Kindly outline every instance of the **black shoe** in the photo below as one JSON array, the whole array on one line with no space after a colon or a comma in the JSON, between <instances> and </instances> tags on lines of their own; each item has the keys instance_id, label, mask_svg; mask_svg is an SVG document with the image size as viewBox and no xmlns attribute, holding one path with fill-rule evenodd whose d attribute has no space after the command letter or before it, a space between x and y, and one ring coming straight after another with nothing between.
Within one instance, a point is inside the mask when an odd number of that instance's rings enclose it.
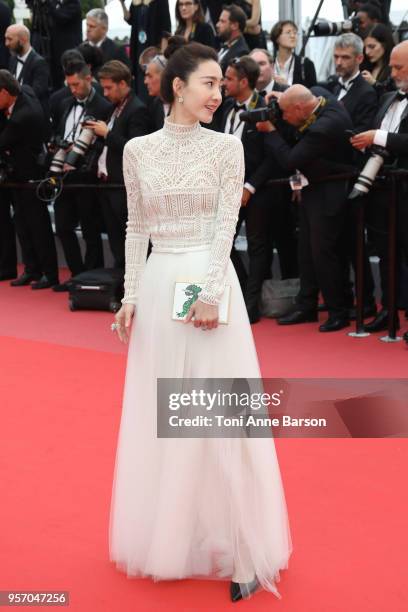
<instances>
[{"instance_id":1,"label":"black shoe","mask_svg":"<svg viewBox=\"0 0 408 612\"><path fill-rule=\"evenodd\" d=\"M364 306L363 311L363 318L374 317L376 316L377 312L377 308L375 304L371 304L373 305ZM353 307L349 310L349 319L352 321L356 320L357 312L356 314L356 309L357 308Z\"/></svg>"},{"instance_id":2,"label":"black shoe","mask_svg":"<svg viewBox=\"0 0 408 612\"><path fill-rule=\"evenodd\" d=\"M16 279L17 275L17 273L15 272L9 272L5 271L0 273L0 281L2 281Z\"/></svg>"},{"instance_id":3,"label":"black shoe","mask_svg":"<svg viewBox=\"0 0 408 612\"><path fill-rule=\"evenodd\" d=\"M407 344L408 342L408 331L404 333L403 335L403 339Z\"/></svg>"},{"instance_id":4,"label":"black shoe","mask_svg":"<svg viewBox=\"0 0 408 612\"><path fill-rule=\"evenodd\" d=\"M249 320L251 324L254 324L260 321L260 316L258 308L254 308L256 307L252 308L249 308L248 310L248 314Z\"/></svg>"},{"instance_id":5,"label":"black shoe","mask_svg":"<svg viewBox=\"0 0 408 612\"><path fill-rule=\"evenodd\" d=\"M31 287L33 290L37 290L49 288L53 287L57 285L58 285L58 279L49 279L47 276L43 275L38 281L31 283Z\"/></svg>"},{"instance_id":6,"label":"black shoe","mask_svg":"<svg viewBox=\"0 0 408 612\"><path fill-rule=\"evenodd\" d=\"M277 319L278 325L289 325L308 322L318 322L318 317L316 311L309 311L297 310L284 316Z\"/></svg>"},{"instance_id":7,"label":"black shoe","mask_svg":"<svg viewBox=\"0 0 408 612\"><path fill-rule=\"evenodd\" d=\"M259 584L256 576L253 581L249 583L238 583L231 581L230 586L230 597L232 602L240 601L243 597L247 598L250 595L258 590Z\"/></svg>"},{"instance_id":8,"label":"black shoe","mask_svg":"<svg viewBox=\"0 0 408 612\"><path fill-rule=\"evenodd\" d=\"M382 309L372 321L364 325L364 330L371 333L372 332L383 331L388 329L388 322L389 314L387 309ZM397 318L397 330L400 326L398 315Z\"/></svg>"},{"instance_id":9,"label":"black shoe","mask_svg":"<svg viewBox=\"0 0 408 612\"><path fill-rule=\"evenodd\" d=\"M10 285L15 287L16 286L23 286L31 284L32 281L36 281L40 279L42 275L38 274L33 274L25 272L24 273L14 280L11 281Z\"/></svg>"},{"instance_id":10,"label":"black shoe","mask_svg":"<svg viewBox=\"0 0 408 612\"><path fill-rule=\"evenodd\" d=\"M331 332L340 330L350 325L349 319L342 317L330 316L323 324L319 326L319 332Z\"/></svg>"},{"instance_id":11,"label":"black shoe","mask_svg":"<svg viewBox=\"0 0 408 612\"><path fill-rule=\"evenodd\" d=\"M68 281L58 284L54 284L56 285L52 287L52 290L55 292L68 292L70 288L71 282L69 281Z\"/></svg>"}]
</instances>

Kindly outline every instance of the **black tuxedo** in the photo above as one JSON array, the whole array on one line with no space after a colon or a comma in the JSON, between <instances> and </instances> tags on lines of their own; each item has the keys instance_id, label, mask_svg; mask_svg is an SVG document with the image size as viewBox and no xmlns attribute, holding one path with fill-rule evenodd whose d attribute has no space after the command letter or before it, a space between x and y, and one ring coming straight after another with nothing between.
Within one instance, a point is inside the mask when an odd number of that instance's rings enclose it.
<instances>
[{"instance_id":1,"label":"black tuxedo","mask_svg":"<svg viewBox=\"0 0 408 612\"><path fill-rule=\"evenodd\" d=\"M17 97L9 120L2 115L0 130L0 154L7 159L13 169L10 177L11 181L25 182L30 179L39 179L42 173L37 163L37 158L42 149L46 131L46 122L42 107L30 87L24 85L21 92ZM56 280L58 271L55 246L49 214L46 204L37 199L34 190L16 190L11 194L14 208L14 220L17 234L21 245L23 260L26 272L38 276L45 274L51 279ZM9 215L10 200L2 198L2 223L0 223L1 243L4 239L9 246L8 252L3 255L3 262L0 262L0 268L15 271L15 247Z\"/></svg>"},{"instance_id":2,"label":"black tuxedo","mask_svg":"<svg viewBox=\"0 0 408 612\"><path fill-rule=\"evenodd\" d=\"M148 111L150 116L150 122L152 131L156 131L162 128L164 124L165 115L165 111L162 100L158 97L149 97L147 104Z\"/></svg>"},{"instance_id":3,"label":"black tuxedo","mask_svg":"<svg viewBox=\"0 0 408 612\"><path fill-rule=\"evenodd\" d=\"M229 48L228 52L225 54L219 62L224 75L228 66L232 59L241 57L245 55L249 54L250 51L248 46L243 35L237 38ZM221 49L226 47L226 45L222 45Z\"/></svg>"},{"instance_id":4,"label":"black tuxedo","mask_svg":"<svg viewBox=\"0 0 408 612\"><path fill-rule=\"evenodd\" d=\"M382 304L386 309L388 306L388 268L389 264L388 249L388 235L387 231L388 225L389 203L391 195L391 185L389 180L378 183L376 189L371 189L366 208L367 229L369 237L372 242L379 257L379 265L382 294ZM398 131L394 133L388 133L386 145L386 149L392 157L386 159L385 163L394 165L398 168L408 169L408 103L402 114ZM397 182L397 204L398 226L397 242L399 250L404 251L406 258L408 254L408 180ZM381 98L378 112L374 122L374 127L380 129L381 123L397 96L397 92L391 92L386 94Z\"/></svg>"},{"instance_id":5,"label":"black tuxedo","mask_svg":"<svg viewBox=\"0 0 408 612\"><path fill-rule=\"evenodd\" d=\"M273 225L282 227L275 213L280 212L281 192L275 188L265 187L265 183L272 178L277 178L283 175L282 170L265 148L265 138L263 133L257 131L254 125L244 122L241 139L244 148L245 166L245 182L252 186L256 191L250 198L248 204L240 209L235 238L239 232L243 221L245 220L248 246L249 266L248 276L238 252L233 245L231 256L243 290L248 311L251 317L256 315L262 285L270 260L271 242L273 235ZM228 117L234 108L235 100L228 97L223 104L219 129L224 133ZM255 94L257 99L253 109L265 107L265 101L259 94ZM239 122L236 118L235 125Z\"/></svg>"},{"instance_id":6,"label":"black tuxedo","mask_svg":"<svg viewBox=\"0 0 408 612\"><path fill-rule=\"evenodd\" d=\"M116 60L120 61L130 67L130 61L125 49L123 45L116 44L113 40L108 37L106 37L103 42L99 47L102 53L103 57L103 63L106 63L107 61Z\"/></svg>"},{"instance_id":7,"label":"black tuxedo","mask_svg":"<svg viewBox=\"0 0 408 612\"><path fill-rule=\"evenodd\" d=\"M103 266L103 253L101 237L101 216L98 205L95 190L63 191L54 205L56 231L62 243L66 262L72 274L75 275L87 269L94 269ZM110 115L113 106L102 96L94 90L85 105L83 116L91 115L98 120L106 121ZM98 157L103 147L103 139L97 139L96 143L90 149L91 164L92 170L87 173L72 171L65 179L66 183L72 182L91 183L96 182L96 170ZM66 121L75 103L75 99L71 96L61 100L57 116L61 117L58 125L54 127L54 135L64 139ZM86 244L85 260L83 260L76 232L78 222L80 223L83 237Z\"/></svg>"},{"instance_id":8,"label":"black tuxedo","mask_svg":"<svg viewBox=\"0 0 408 612\"><path fill-rule=\"evenodd\" d=\"M373 87L363 78L359 73L350 87L340 101L344 106L348 112L352 120L354 130L358 133L368 130L372 127L374 118L378 110L378 104L377 95ZM333 76L325 83L320 84L327 89L337 98L342 88L337 76Z\"/></svg>"},{"instance_id":9,"label":"black tuxedo","mask_svg":"<svg viewBox=\"0 0 408 612\"><path fill-rule=\"evenodd\" d=\"M46 114L48 110L49 82L49 70L48 65L44 58L33 49L32 49L24 63L18 78L19 82L30 86L40 101ZM9 66L9 70L15 77L18 63L18 58L14 55L10 57Z\"/></svg>"},{"instance_id":10,"label":"black tuxedo","mask_svg":"<svg viewBox=\"0 0 408 612\"><path fill-rule=\"evenodd\" d=\"M126 143L133 138L147 134L150 130L150 118L146 107L133 92L131 92L128 101L114 123L105 141L107 147L106 154L107 181L113 183L123 183L123 168L122 164L123 152ZM126 194L123 189L113 190L101 190L99 200L102 206L102 210L111 250L114 257L115 268L125 268L125 243L127 212L127 203Z\"/></svg>"},{"instance_id":11,"label":"black tuxedo","mask_svg":"<svg viewBox=\"0 0 408 612\"><path fill-rule=\"evenodd\" d=\"M347 317L344 287L344 276L345 260L342 242L344 238L346 215L347 180L338 182L322 182L310 184L302 189L302 201L299 207L299 263L301 286L298 298L299 308L311 312L316 312L319 289L321 290L330 315ZM290 146L277 131L267 134L266 139L267 146L284 167L291 173L300 170L310 181L348 169L349 150L345 130L352 127L351 119L343 106L338 101L330 100L317 111L317 119L299 135L298 141Z\"/></svg>"}]
</instances>

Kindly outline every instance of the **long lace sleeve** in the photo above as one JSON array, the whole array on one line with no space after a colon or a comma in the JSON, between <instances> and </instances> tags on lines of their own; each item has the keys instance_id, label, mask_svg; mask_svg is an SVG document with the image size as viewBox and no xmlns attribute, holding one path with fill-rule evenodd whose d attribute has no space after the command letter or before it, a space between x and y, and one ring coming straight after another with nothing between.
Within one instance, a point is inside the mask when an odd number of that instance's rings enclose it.
<instances>
[{"instance_id":1,"label":"long lace sleeve","mask_svg":"<svg viewBox=\"0 0 408 612\"><path fill-rule=\"evenodd\" d=\"M204 286L200 295L200 301L210 304L218 305L222 297L225 287L225 280L227 267L230 257L232 243L236 228L243 190L244 178L244 153L241 141L234 136L229 136L225 144L225 149L220 159L220 184L219 199L215 227L215 234L211 245L210 262L206 277Z\"/></svg>"},{"instance_id":2,"label":"long lace sleeve","mask_svg":"<svg viewBox=\"0 0 408 612\"><path fill-rule=\"evenodd\" d=\"M123 164L124 178L127 194L128 218L126 229L125 256L126 261L125 268L125 291L122 303L126 303L137 304L139 289L141 275L145 266L149 237L148 227L143 209L139 182L136 165L136 152L132 150L132 140L124 147Z\"/></svg>"}]
</instances>

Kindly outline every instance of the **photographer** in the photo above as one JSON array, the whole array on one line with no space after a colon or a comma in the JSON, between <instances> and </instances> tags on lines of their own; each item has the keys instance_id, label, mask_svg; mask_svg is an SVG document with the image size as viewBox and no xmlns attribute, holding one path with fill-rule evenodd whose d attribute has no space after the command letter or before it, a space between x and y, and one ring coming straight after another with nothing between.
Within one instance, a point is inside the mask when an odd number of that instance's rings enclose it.
<instances>
[{"instance_id":1,"label":"photographer","mask_svg":"<svg viewBox=\"0 0 408 612\"><path fill-rule=\"evenodd\" d=\"M31 89L27 86L21 86L15 78L6 70L0 70L0 108L1 112L0 127L0 153L3 168L7 173L7 177L10 181L24 183L32 179L38 179L41 174L37 159L41 151L45 136L46 123L41 106ZM14 222L21 247L24 266L24 273L10 284L17 286L32 284L32 289L43 289L58 283L58 269L54 238L47 206L37 198L34 191L29 189L12 190L12 200L14 211ZM16 273L15 243L9 214L10 204L3 196L8 192L2 192L2 222L0 226L0 241L9 244L8 253L4 254L5 262L0 262L3 278L5 273Z\"/></svg>"},{"instance_id":2,"label":"photographer","mask_svg":"<svg viewBox=\"0 0 408 612\"><path fill-rule=\"evenodd\" d=\"M11 54L9 65L9 70L20 84L30 85L43 107L45 114L48 115L49 77L49 69L45 59L38 54L31 46L30 39L30 32L26 26L18 24L13 24L7 30L5 36L5 43Z\"/></svg>"},{"instance_id":3,"label":"photographer","mask_svg":"<svg viewBox=\"0 0 408 612\"><path fill-rule=\"evenodd\" d=\"M78 46L82 40L82 17L80 0L26 0L27 5L32 11L32 24L31 28L34 48L46 59L49 64L53 89L55 90L61 87L64 79L61 64L61 57L64 51Z\"/></svg>"},{"instance_id":4,"label":"photographer","mask_svg":"<svg viewBox=\"0 0 408 612\"><path fill-rule=\"evenodd\" d=\"M92 87L92 75L89 66L83 62L74 62L65 66L65 78L72 95L67 99L62 99L56 116L61 117L58 125L53 127L53 158L50 169L61 176L64 171L70 171L63 183L96 183L97 160L104 142L95 138L94 133L88 147L83 155L75 154L77 164L75 168L67 166L68 156L77 150L76 143L80 144L82 131L86 125L86 120L93 119L106 121L111 111L111 105ZM91 190L83 191L63 190L55 203L55 216L56 232L61 241L66 261L73 277L85 270L103 267L103 254L96 194ZM83 260L78 239L75 230L79 221L86 246L85 260ZM68 291L69 281L55 287L54 291Z\"/></svg>"},{"instance_id":5,"label":"photographer","mask_svg":"<svg viewBox=\"0 0 408 612\"><path fill-rule=\"evenodd\" d=\"M368 149L374 145L382 148L390 156L385 158L387 164L393 163L399 168L408 169L408 41L404 41L393 48L390 59L390 66L392 75L398 90L384 95L380 102L380 108L374 123L378 129L365 131L353 137L351 141L355 148L361 150ZM388 231L388 212L391 184L387 181L381 183L378 189L370 191L369 204L366 209L369 234L380 260L379 264L382 294L382 309L375 318L364 327L369 333L384 330L388 328ZM398 184L398 225L399 231L398 242L408 257L408 187L406 179Z\"/></svg>"},{"instance_id":6,"label":"photographer","mask_svg":"<svg viewBox=\"0 0 408 612\"><path fill-rule=\"evenodd\" d=\"M329 319L318 328L323 333L342 329L349 324L344 288L344 257L342 241L344 236L346 215L347 181L331 182L312 182L328 175L343 172L347 167L349 152L345 131L352 128L350 117L342 105L335 100L315 97L312 92L301 85L293 85L279 96L278 105L284 121L297 129L297 138L289 145L274 126L276 110L271 118L274 122L268 121L256 124L259 130L266 132L266 146L285 169L298 175L291 182L296 187L303 185L299 207L299 254L300 288L295 311L277 320L282 326L317 320L317 306L320 289L329 312ZM305 176L299 177L298 170Z\"/></svg>"},{"instance_id":7,"label":"photographer","mask_svg":"<svg viewBox=\"0 0 408 612\"><path fill-rule=\"evenodd\" d=\"M88 123L96 135L104 139L104 146L98 161L98 177L101 182L107 182L124 185L122 160L125 144L132 138L149 133L150 118L147 109L131 89L132 74L129 68L120 61L113 60L106 63L99 72L99 78L105 96L113 105L113 110L107 122L101 120ZM111 189L98 192L98 199L101 204L111 250L114 257L114 267L125 269L125 239L127 215L127 201L125 189Z\"/></svg>"}]
</instances>

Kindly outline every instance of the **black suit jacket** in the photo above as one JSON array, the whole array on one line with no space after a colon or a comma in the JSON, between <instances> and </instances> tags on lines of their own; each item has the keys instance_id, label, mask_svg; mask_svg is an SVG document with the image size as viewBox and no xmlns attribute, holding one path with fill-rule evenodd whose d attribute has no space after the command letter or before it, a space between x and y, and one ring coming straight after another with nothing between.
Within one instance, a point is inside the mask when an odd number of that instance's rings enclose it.
<instances>
[{"instance_id":1,"label":"black suit jacket","mask_svg":"<svg viewBox=\"0 0 408 612\"><path fill-rule=\"evenodd\" d=\"M315 122L299 136L297 142L291 145L286 142L280 133L276 131L266 134L266 146L275 156L286 170L292 173L299 169L310 181L331 174L340 173L349 169L350 150L345 130L353 128L349 114L341 104L334 100L328 100L325 106L321 109Z\"/></svg>"},{"instance_id":2,"label":"black suit jacket","mask_svg":"<svg viewBox=\"0 0 408 612\"><path fill-rule=\"evenodd\" d=\"M189 42L198 42L205 45L215 48L217 48L216 40L214 32L210 24L205 22L201 23L197 23L194 33L190 33Z\"/></svg>"},{"instance_id":3,"label":"black suit jacket","mask_svg":"<svg viewBox=\"0 0 408 612\"><path fill-rule=\"evenodd\" d=\"M108 37L106 37L100 47L103 55L103 63L112 60L117 60L122 62L128 66L130 66L130 61L125 49L123 45L117 45L113 40Z\"/></svg>"},{"instance_id":4,"label":"black suit jacket","mask_svg":"<svg viewBox=\"0 0 408 612\"><path fill-rule=\"evenodd\" d=\"M150 119L151 130L156 131L162 128L164 124L165 112L162 100L158 97L149 97L147 105L148 110Z\"/></svg>"},{"instance_id":5,"label":"black suit jacket","mask_svg":"<svg viewBox=\"0 0 408 612\"><path fill-rule=\"evenodd\" d=\"M0 154L9 161L13 169L11 180L24 181L39 178L41 171L37 163L37 159L42 150L46 132L46 123L44 113L40 103L32 90L29 86L23 85L22 89L16 100L11 116L7 120L4 114L0 112Z\"/></svg>"},{"instance_id":6,"label":"black suit jacket","mask_svg":"<svg viewBox=\"0 0 408 612\"><path fill-rule=\"evenodd\" d=\"M87 101L84 112L83 117L91 115L97 120L107 121L112 111L112 105L104 97L94 90L94 93L90 100ZM58 136L62 139L64 137L65 129L65 125L69 114L75 103L73 95L68 98L64 98L60 100L60 107L57 113L57 117L60 117L58 124L53 126L53 137ZM92 169L91 171L96 173L97 162L100 152L102 151L104 142L102 138L98 138L92 147Z\"/></svg>"},{"instance_id":7,"label":"black suit jacket","mask_svg":"<svg viewBox=\"0 0 408 612\"><path fill-rule=\"evenodd\" d=\"M64 79L61 64L61 56L64 51L77 47L82 41L82 13L80 0L49 0L48 5L51 39L50 43L51 51L50 65L51 73L51 77L54 89L62 86Z\"/></svg>"},{"instance_id":8,"label":"black suit jacket","mask_svg":"<svg viewBox=\"0 0 408 612\"><path fill-rule=\"evenodd\" d=\"M132 64L135 72L138 61L138 55L143 49L149 46L156 46L160 48L161 39L164 31L168 32L172 32L168 0L152 0L147 7L147 25L146 29L147 39L145 44L141 45L138 40L138 22L142 6L137 6L131 3L129 8L130 14L128 22L131 26L131 39L130 44Z\"/></svg>"},{"instance_id":9,"label":"black suit jacket","mask_svg":"<svg viewBox=\"0 0 408 612\"><path fill-rule=\"evenodd\" d=\"M150 132L150 120L148 111L146 107L136 95L133 91L130 94L129 99L120 115L116 119L112 128L109 132L105 141L105 145L107 145L107 159L106 163L108 174L108 181L114 183L123 183L123 150L126 143L132 138L145 135Z\"/></svg>"},{"instance_id":10,"label":"black suit jacket","mask_svg":"<svg viewBox=\"0 0 408 612\"><path fill-rule=\"evenodd\" d=\"M19 76L19 82L30 86L31 87L41 103L46 114L48 110L49 82L49 70L48 65L44 58L33 49L32 49L26 59ZM16 74L17 64L17 56L11 56L9 64L9 71L14 75Z\"/></svg>"},{"instance_id":11,"label":"black suit jacket","mask_svg":"<svg viewBox=\"0 0 408 612\"><path fill-rule=\"evenodd\" d=\"M399 168L408 169L408 105L407 105L402 115L400 125L397 133L388 133L386 149L393 155ZM387 111L396 98L397 92L391 92L386 94L381 98L379 110L374 123L375 127L379 129L381 127L381 123Z\"/></svg>"},{"instance_id":12,"label":"black suit jacket","mask_svg":"<svg viewBox=\"0 0 408 612\"><path fill-rule=\"evenodd\" d=\"M245 122L241 140L244 148L245 166L245 181L251 184L255 189L259 189L267 180L276 177L277 166L270 153L266 151L264 134L257 131L255 126ZM234 105L235 101L233 98L226 98L223 104L219 131L224 132L227 119L230 112ZM259 96L255 108L260 108L265 106L264 98Z\"/></svg>"},{"instance_id":13,"label":"black suit jacket","mask_svg":"<svg viewBox=\"0 0 408 612\"><path fill-rule=\"evenodd\" d=\"M250 50L245 40L244 36L239 36L229 49L227 53L221 58L220 64L223 74L224 74L231 60L238 57L241 57L248 54Z\"/></svg>"},{"instance_id":14,"label":"black suit jacket","mask_svg":"<svg viewBox=\"0 0 408 612\"><path fill-rule=\"evenodd\" d=\"M339 102L344 105L352 120L354 130L358 133L365 131L371 128L378 109L378 104L377 95L373 87L367 83L360 73L355 79L347 92ZM341 86L336 75L328 79L327 83L320 84L328 89L337 98L341 90Z\"/></svg>"}]
</instances>

